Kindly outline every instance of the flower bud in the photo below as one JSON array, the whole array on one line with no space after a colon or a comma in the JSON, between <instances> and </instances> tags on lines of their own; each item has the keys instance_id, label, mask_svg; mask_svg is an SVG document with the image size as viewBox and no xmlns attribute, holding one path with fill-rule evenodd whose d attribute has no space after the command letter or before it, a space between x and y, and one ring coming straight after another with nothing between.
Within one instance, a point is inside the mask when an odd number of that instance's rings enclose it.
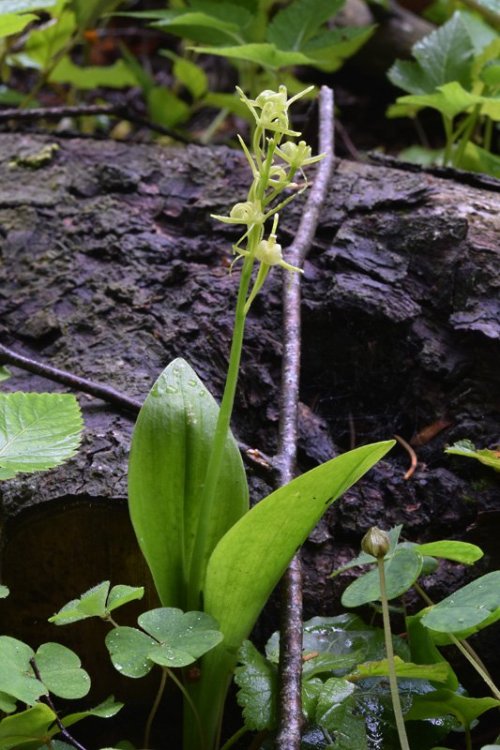
<instances>
[{"instance_id":1,"label":"flower bud","mask_svg":"<svg viewBox=\"0 0 500 750\"><path fill-rule=\"evenodd\" d=\"M364 536L361 543L361 547L364 552L378 559L384 558L389 550L390 548L390 539L387 533L377 527L372 527Z\"/></svg>"}]
</instances>

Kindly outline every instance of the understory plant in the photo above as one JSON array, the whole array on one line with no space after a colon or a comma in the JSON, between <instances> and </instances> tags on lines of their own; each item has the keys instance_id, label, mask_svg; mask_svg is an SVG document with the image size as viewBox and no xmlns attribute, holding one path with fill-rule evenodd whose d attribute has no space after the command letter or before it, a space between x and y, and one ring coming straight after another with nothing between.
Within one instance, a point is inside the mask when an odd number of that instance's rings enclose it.
<instances>
[{"instance_id":1,"label":"understory plant","mask_svg":"<svg viewBox=\"0 0 500 750\"><path fill-rule=\"evenodd\" d=\"M437 112L442 122L444 145L442 149L434 150L427 147L413 147L401 153L402 158L427 164L434 163L500 176L500 159L498 155L498 124L500 120L500 41L498 30L470 12L462 10L455 12L451 18L439 28L414 45L412 52L414 60L408 61L397 60L388 72L391 83L409 93L398 98L388 111L388 117L407 117L416 118L421 110L429 108Z\"/></svg>"}]
</instances>

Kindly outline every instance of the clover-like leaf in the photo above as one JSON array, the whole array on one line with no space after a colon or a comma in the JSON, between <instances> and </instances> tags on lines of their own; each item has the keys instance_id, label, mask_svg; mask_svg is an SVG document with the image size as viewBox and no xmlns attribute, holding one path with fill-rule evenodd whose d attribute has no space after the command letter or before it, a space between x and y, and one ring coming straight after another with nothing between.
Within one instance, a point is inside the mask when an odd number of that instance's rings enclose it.
<instances>
[{"instance_id":1,"label":"clover-like leaf","mask_svg":"<svg viewBox=\"0 0 500 750\"><path fill-rule=\"evenodd\" d=\"M493 571L468 584L429 609L427 613L422 616L422 624L429 629L443 633L461 633L479 630L500 619L500 571Z\"/></svg>"},{"instance_id":2,"label":"clover-like leaf","mask_svg":"<svg viewBox=\"0 0 500 750\"><path fill-rule=\"evenodd\" d=\"M34 656L33 650L25 643L9 636L0 636L0 691L31 706L42 695L48 693L45 685L37 679L32 669L30 661Z\"/></svg>"},{"instance_id":3,"label":"clover-like leaf","mask_svg":"<svg viewBox=\"0 0 500 750\"><path fill-rule=\"evenodd\" d=\"M77 654L61 644L55 643L45 643L40 646L35 655L35 661L39 671L41 680L51 693L59 697L69 699L75 699L83 697L89 692L91 683L88 673L81 668L81 661Z\"/></svg>"},{"instance_id":4,"label":"clover-like leaf","mask_svg":"<svg viewBox=\"0 0 500 750\"><path fill-rule=\"evenodd\" d=\"M82 426L82 420L79 406L75 397L69 394L27 393L0 393L0 479L10 478L21 472L30 472L49 469L58 465L73 455L79 445Z\"/></svg>"},{"instance_id":5,"label":"clover-like leaf","mask_svg":"<svg viewBox=\"0 0 500 750\"><path fill-rule=\"evenodd\" d=\"M122 626L112 630L106 635L105 643L114 666L120 673L132 678L139 678L148 674L155 664L149 657L151 650L158 645L156 640L135 628Z\"/></svg>"},{"instance_id":6,"label":"clover-like leaf","mask_svg":"<svg viewBox=\"0 0 500 750\"><path fill-rule=\"evenodd\" d=\"M185 613L176 608L159 608L148 611L139 616L138 621L141 627L159 643L150 651L149 658L157 664L168 667L182 667L192 663L198 658L221 642L222 636L214 619L206 613L193 611Z\"/></svg>"},{"instance_id":7,"label":"clover-like leaf","mask_svg":"<svg viewBox=\"0 0 500 750\"><path fill-rule=\"evenodd\" d=\"M144 587L135 587L124 585L116 585L110 589L110 581L105 581L88 590L78 599L73 600L63 606L57 614L49 618L49 622L59 625L72 623L95 616L107 619L111 611L133 600L141 599L144 594Z\"/></svg>"}]
</instances>

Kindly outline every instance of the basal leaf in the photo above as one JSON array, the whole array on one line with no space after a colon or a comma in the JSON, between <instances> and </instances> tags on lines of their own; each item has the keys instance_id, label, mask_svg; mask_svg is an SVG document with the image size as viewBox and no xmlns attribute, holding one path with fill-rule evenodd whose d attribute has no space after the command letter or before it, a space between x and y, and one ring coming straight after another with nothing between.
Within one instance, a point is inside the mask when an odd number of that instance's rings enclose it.
<instances>
[{"instance_id":1,"label":"basal leaf","mask_svg":"<svg viewBox=\"0 0 500 750\"><path fill-rule=\"evenodd\" d=\"M330 18L335 15L344 4L345 0L296 0L277 12L268 27L267 34L267 40L282 50L301 50L305 43L314 36L319 28Z\"/></svg>"},{"instance_id":2,"label":"basal leaf","mask_svg":"<svg viewBox=\"0 0 500 750\"><path fill-rule=\"evenodd\" d=\"M83 697L89 692L91 684L90 678L87 672L81 668L81 661L77 654L61 644L55 643L45 643L40 646L35 655L35 661L40 673L41 680L51 693L61 698L70 699L75 699Z\"/></svg>"},{"instance_id":3,"label":"basal leaf","mask_svg":"<svg viewBox=\"0 0 500 750\"><path fill-rule=\"evenodd\" d=\"M189 365L184 360L175 360L159 377L141 409L133 435L129 468L129 505L131 517L139 544L151 570L162 604L184 606L186 593L185 584L189 577L189 571L200 510L201 489L204 483L219 408L211 395ZM224 452L224 469L219 480L216 493L217 503L209 520L208 535L210 552L225 533L248 510L248 492L245 473L237 445L233 437L229 435Z\"/></svg>"},{"instance_id":4,"label":"basal leaf","mask_svg":"<svg viewBox=\"0 0 500 750\"><path fill-rule=\"evenodd\" d=\"M396 598L406 592L414 583L420 574L422 567L422 557L411 548L400 548L394 553L393 557L384 563L387 596L389 600ZM341 600L343 605L349 607L355 607L375 601L380 601L381 595L378 569L376 568L362 575L347 587L342 596Z\"/></svg>"},{"instance_id":5,"label":"basal leaf","mask_svg":"<svg viewBox=\"0 0 500 750\"><path fill-rule=\"evenodd\" d=\"M218 715L213 706L222 704L221 696L226 692L228 676L234 665L238 649L250 631L264 605L292 557L329 506L392 448L394 440L362 447L338 457L310 471L277 490L255 506L229 530L216 547L209 562L204 593L205 610L216 619L224 636L224 642L204 657L201 680L193 689L197 696L197 705L202 715L202 725L208 727L209 736L217 725ZM214 695L214 688L220 695Z\"/></svg>"},{"instance_id":6,"label":"basal leaf","mask_svg":"<svg viewBox=\"0 0 500 750\"><path fill-rule=\"evenodd\" d=\"M441 540L441 541L419 544L415 547L419 554L456 561L463 564L470 565L482 558L484 554L482 550L476 545L464 542L451 540Z\"/></svg>"},{"instance_id":7,"label":"basal leaf","mask_svg":"<svg viewBox=\"0 0 500 750\"><path fill-rule=\"evenodd\" d=\"M446 633L459 633L473 628L478 630L500 619L500 571L493 571L468 584L429 609L427 613L423 615L422 620L423 625L431 630Z\"/></svg>"},{"instance_id":8,"label":"basal leaf","mask_svg":"<svg viewBox=\"0 0 500 750\"><path fill-rule=\"evenodd\" d=\"M21 641L8 636L0 636L0 691L31 706L42 695L47 693L46 687L36 678L29 661L35 656L33 650Z\"/></svg>"},{"instance_id":9,"label":"basal leaf","mask_svg":"<svg viewBox=\"0 0 500 750\"><path fill-rule=\"evenodd\" d=\"M255 647L250 641L244 641L239 652L239 664L235 670L234 679L239 688L237 695L238 704L242 709L246 727L254 731L273 730L276 724L276 700L278 685L276 666L270 663Z\"/></svg>"},{"instance_id":10,"label":"basal leaf","mask_svg":"<svg viewBox=\"0 0 500 750\"><path fill-rule=\"evenodd\" d=\"M12 476L20 472L30 472L49 469L58 465L73 455L78 448L82 426L82 420L78 403L74 396L67 394L19 393L0 393L0 470Z\"/></svg>"}]
</instances>

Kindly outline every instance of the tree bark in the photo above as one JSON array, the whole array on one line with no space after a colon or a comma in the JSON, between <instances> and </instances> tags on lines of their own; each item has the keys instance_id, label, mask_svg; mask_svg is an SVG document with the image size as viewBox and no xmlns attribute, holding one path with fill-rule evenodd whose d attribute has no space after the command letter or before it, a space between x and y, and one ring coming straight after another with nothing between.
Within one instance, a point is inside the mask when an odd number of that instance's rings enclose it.
<instances>
[{"instance_id":1,"label":"tree bark","mask_svg":"<svg viewBox=\"0 0 500 750\"><path fill-rule=\"evenodd\" d=\"M404 533L414 541L463 534L473 521L487 531L495 506L494 475L474 462L446 457L443 446L465 437L485 448L496 442L500 329L499 288L500 185L492 180L482 185L372 163L338 162L312 253L306 263L303 288L303 338L299 462L303 470L349 447L399 434L416 446L419 467L409 481L403 478L410 460L401 446L335 505L304 547L306 615L334 613L347 578L327 579L335 564L346 561L369 526L404 524ZM140 401L172 357L184 356L219 398L229 349L238 266L229 274L234 229L211 220L210 213L227 214L231 205L245 196L248 177L246 160L227 148L166 149L159 146L6 134L0 136L0 342L30 357L113 387ZM109 577L116 583L139 583L144 574L126 516L126 465L132 427L129 413L80 393L86 428L79 456L59 469L2 483L0 490L4 528L2 579L14 591L2 615L2 631L28 639L30 628L90 586ZM272 456L276 448L281 337L280 271L272 273L249 318L234 429L240 440ZM64 387L12 367L13 377L1 385L4 390L64 391ZM301 208L295 204L281 216L282 245L293 239ZM427 584L430 596L439 596L457 574L448 565ZM250 476L255 501L269 490L261 477ZM272 605L259 633L263 638L276 623ZM498 555L496 540L487 534L481 538L490 556ZM50 640L54 629L39 625L36 638Z\"/></svg>"}]
</instances>

